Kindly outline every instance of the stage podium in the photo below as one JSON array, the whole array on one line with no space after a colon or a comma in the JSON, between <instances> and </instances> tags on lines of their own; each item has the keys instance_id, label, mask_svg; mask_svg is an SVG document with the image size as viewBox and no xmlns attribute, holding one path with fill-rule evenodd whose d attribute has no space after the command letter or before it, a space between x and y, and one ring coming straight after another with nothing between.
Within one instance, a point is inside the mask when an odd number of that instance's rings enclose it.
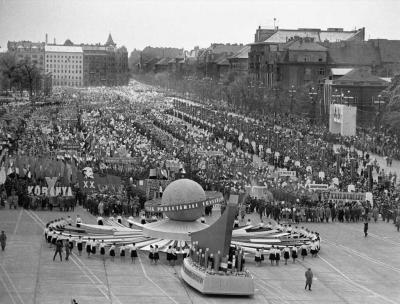
<instances>
[{"instance_id":1,"label":"stage podium","mask_svg":"<svg viewBox=\"0 0 400 304\"><path fill-rule=\"evenodd\" d=\"M343 136L356 136L356 123L357 107L340 104L331 104L330 106L329 127L329 131L334 134L339 134Z\"/></svg>"}]
</instances>

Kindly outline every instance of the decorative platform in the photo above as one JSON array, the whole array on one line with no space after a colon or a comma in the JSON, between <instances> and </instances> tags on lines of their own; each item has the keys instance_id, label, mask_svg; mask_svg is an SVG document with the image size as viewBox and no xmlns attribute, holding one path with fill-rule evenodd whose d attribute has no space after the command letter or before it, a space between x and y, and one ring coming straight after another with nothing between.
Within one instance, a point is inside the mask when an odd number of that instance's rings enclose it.
<instances>
[{"instance_id":1,"label":"decorative platform","mask_svg":"<svg viewBox=\"0 0 400 304\"><path fill-rule=\"evenodd\" d=\"M188 222L181 221L176 221L168 219L163 220L143 225L143 234L148 237L164 239L183 241L190 241L191 239L190 234L204 229L209 226L198 221Z\"/></svg>"},{"instance_id":2,"label":"decorative platform","mask_svg":"<svg viewBox=\"0 0 400 304\"><path fill-rule=\"evenodd\" d=\"M206 271L195 266L195 265L190 258L186 258L183 262L181 273L182 278L186 283L200 292L206 294L236 295L250 296L254 295L254 284L252 276L248 273L236 273L228 274L224 272L213 273L210 271Z\"/></svg>"}]
</instances>

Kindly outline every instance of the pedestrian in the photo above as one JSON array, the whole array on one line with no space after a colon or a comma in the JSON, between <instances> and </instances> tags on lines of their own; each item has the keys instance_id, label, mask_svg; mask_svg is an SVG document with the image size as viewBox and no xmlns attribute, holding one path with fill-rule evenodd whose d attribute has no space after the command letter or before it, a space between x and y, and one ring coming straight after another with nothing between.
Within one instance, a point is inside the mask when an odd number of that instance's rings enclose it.
<instances>
[{"instance_id":1,"label":"pedestrian","mask_svg":"<svg viewBox=\"0 0 400 304\"><path fill-rule=\"evenodd\" d=\"M76 244L78 251L79 256L81 256L83 247L83 242L81 237L80 235L77 241L76 239Z\"/></svg>"},{"instance_id":2,"label":"pedestrian","mask_svg":"<svg viewBox=\"0 0 400 304\"><path fill-rule=\"evenodd\" d=\"M77 215L76 217L76 221L75 221L77 229L78 228L80 228L81 227L82 219L81 220L80 215Z\"/></svg>"},{"instance_id":3,"label":"pedestrian","mask_svg":"<svg viewBox=\"0 0 400 304\"><path fill-rule=\"evenodd\" d=\"M91 245L92 243L90 238L89 237L86 243L86 247L87 257L90 257L91 249Z\"/></svg>"},{"instance_id":4,"label":"pedestrian","mask_svg":"<svg viewBox=\"0 0 400 304\"><path fill-rule=\"evenodd\" d=\"M255 261L257 266L260 266L261 260L261 254L259 249L257 247L255 255Z\"/></svg>"},{"instance_id":5,"label":"pedestrian","mask_svg":"<svg viewBox=\"0 0 400 304\"><path fill-rule=\"evenodd\" d=\"M74 243L71 235L69 235L68 242L69 247L70 251L71 254L74 246Z\"/></svg>"},{"instance_id":6,"label":"pedestrian","mask_svg":"<svg viewBox=\"0 0 400 304\"><path fill-rule=\"evenodd\" d=\"M310 267L309 269L308 267L308 269L305 273L306 282L305 289L306 290L308 286L309 290L310 291L311 291L311 287L313 278L313 274Z\"/></svg>"},{"instance_id":7,"label":"pedestrian","mask_svg":"<svg viewBox=\"0 0 400 304\"><path fill-rule=\"evenodd\" d=\"M56 244L55 251L53 258L53 262L54 261L57 254L58 253L60 257L60 261L62 261L62 252L63 244L61 240L57 240Z\"/></svg>"},{"instance_id":8,"label":"pedestrian","mask_svg":"<svg viewBox=\"0 0 400 304\"><path fill-rule=\"evenodd\" d=\"M66 240L64 245L65 249L66 256L65 257L65 261L68 261L71 250L70 247L69 242L70 241Z\"/></svg>"},{"instance_id":9,"label":"pedestrian","mask_svg":"<svg viewBox=\"0 0 400 304\"><path fill-rule=\"evenodd\" d=\"M312 257L316 257L318 252L317 245L315 241L312 241L310 249L310 252Z\"/></svg>"},{"instance_id":10,"label":"pedestrian","mask_svg":"<svg viewBox=\"0 0 400 304\"><path fill-rule=\"evenodd\" d=\"M154 262L156 265L159 259L159 250L158 245L155 245L154 252L154 258L153 256L154 260Z\"/></svg>"},{"instance_id":11,"label":"pedestrian","mask_svg":"<svg viewBox=\"0 0 400 304\"><path fill-rule=\"evenodd\" d=\"M171 263L172 259L172 246L169 246L167 250L167 254L166 257L169 264L171 265L172 261Z\"/></svg>"},{"instance_id":12,"label":"pedestrian","mask_svg":"<svg viewBox=\"0 0 400 304\"><path fill-rule=\"evenodd\" d=\"M285 261L285 265L287 265L287 262L290 257L290 250L288 246L286 246L283 251L283 256Z\"/></svg>"},{"instance_id":13,"label":"pedestrian","mask_svg":"<svg viewBox=\"0 0 400 304\"><path fill-rule=\"evenodd\" d=\"M137 253L137 249L135 243L132 243L132 247L130 249L131 262L134 263L135 263L136 258L138 257Z\"/></svg>"},{"instance_id":14,"label":"pedestrian","mask_svg":"<svg viewBox=\"0 0 400 304\"><path fill-rule=\"evenodd\" d=\"M293 260L293 262L294 264L298 256L298 250L296 246L293 246L291 255Z\"/></svg>"},{"instance_id":15,"label":"pedestrian","mask_svg":"<svg viewBox=\"0 0 400 304\"><path fill-rule=\"evenodd\" d=\"M91 244L91 253L92 255L96 254L96 248L98 244L98 243L94 238Z\"/></svg>"},{"instance_id":16,"label":"pedestrian","mask_svg":"<svg viewBox=\"0 0 400 304\"><path fill-rule=\"evenodd\" d=\"M369 222L365 221L364 226L364 234L366 238L368 235L368 223Z\"/></svg>"},{"instance_id":17,"label":"pedestrian","mask_svg":"<svg viewBox=\"0 0 400 304\"><path fill-rule=\"evenodd\" d=\"M120 251L120 257L122 262L126 261L125 260L125 244L122 244L119 249Z\"/></svg>"},{"instance_id":18,"label":"pedestrian","mask_svg":"<svg viewBox=\"0 0 400 304\"><path fill-rule=\"evenodd\" d=\"M7 237L4 231L1 231L0 239L0 243L2 251L4 251L5 250Z\"/></svg>"},{"instance_id":19,"label":"pedestrian","mask_svg":"<svg viewBox=\"0 0 400 304\"><path fill-rule=\"evenodd\" d=\"M110 248L109 252L111 259L111 261L114 261L115 253L116 248L115 243L113 243Z\"/></svg>"},{"instance_id":20,"label":"pedestrian","mask_svg":"<svg viewBox=\"0 0 400 304\"><path fill-rule=\"evenodd\" d=\"M400 228L400 215L399 213L396 217L396 222L397 232L399 232Z\"/></svg>"},{"instance_id":21,"label":"pedestrian","mask_svg":"<svg viewBox=\"0 0 400 304\"><path fill-rule=\"evenodd\" d=\"M277 247L275 250L275 257L276 265L279 266L280 257L281 253L280 249Z\"/></svg>"},{"instance_id":22,"label":"pedestrian","mask_svg":"<svg viewBox=\"0 0 400 304\"><path fill-rule=\"evenodd\" d=\"M307 246L304 242L303 245L301 247L301 253L302 259L303 261L306 255L307 257Z\"/></svg>"},{"instance_id":23,"label":"pedestrian","mask_svg":"<svg viewBox=\"0 0 400 304\"><path fill-rule=\"evenodd\" d=\"M151 244L150 246L149 256L150 262L151 263L152 263L154 258L154 248Z\"/></svg>"},{"instance_id":24,"label":"pedestrian","mask_svg":"<svg viewBox=\"0 0 400 304\"><path fill-rule=\"evenodd\" d=\"M275 259L275 249L273 245L272 247L269 251L269 258L271 265L272 266Z\"/></svg>"},{"instance_id":25,"label":"pedestrian","mask_svg":"<svg viewBox=\"0 0 400 304\"><path fill-rule=\"evenodd\" d=\"M99 247L101 256L103 259L103 260L105 259L104 254L105 256L105 245L104 240L101 240Z\"/></svg>"}]
</instances>

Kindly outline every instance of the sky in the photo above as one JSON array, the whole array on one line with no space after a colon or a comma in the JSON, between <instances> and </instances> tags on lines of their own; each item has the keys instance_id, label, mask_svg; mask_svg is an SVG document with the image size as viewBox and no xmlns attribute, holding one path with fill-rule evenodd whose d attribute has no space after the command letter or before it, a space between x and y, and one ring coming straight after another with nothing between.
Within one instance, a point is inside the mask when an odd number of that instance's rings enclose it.
<instances>
[{"instance_id":1,"label":"sky","mask_svg":"<svg viewBox=\"0 0 400 304\"><path fill-rule=\"evenodd\" d=\"M68 38L75 43L105 43L110 32L116 44L126 46L129 52L135 49L142 49L147 46L177 47L191 50L194 46L207 47L212 43L252 43L257 26L273 28L275 17L277 26L288 29L305 28L319 28L338 27L347 30L366 27L366 39L371 38L400 39L400 0L394 0L246 0L84 0L0 0L0 51L7 49L7 41L31 40L35 42L44 41L47 32L51 43L55 37L58 44L62 44Z\"/></svg>"}]
</instances>

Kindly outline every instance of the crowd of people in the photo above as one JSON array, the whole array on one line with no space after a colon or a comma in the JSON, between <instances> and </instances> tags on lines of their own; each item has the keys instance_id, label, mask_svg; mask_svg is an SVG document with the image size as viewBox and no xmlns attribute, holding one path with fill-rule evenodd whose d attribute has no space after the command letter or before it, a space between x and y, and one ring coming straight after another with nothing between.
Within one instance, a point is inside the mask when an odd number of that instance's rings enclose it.
<instances>
[{"instance_id":1,"label":"crowd of people","mask_svg":"<svg viewBox=\"0 0 400 304\"><path fill-rule=\"evenodd\" d=\"M400 193L396 187L396 174L382 169L378 161L369 155L370 151L385 154L388 165L397 155L397 139L379 131L367 130L353 138L338 137L300 116L269 113L244 113L239 110L210 103L204 104L168 97L150 87L135 83L129 86L114 88L60 89L54 93L54 103L44 105L10 106L6 109L7 120L2 120L1 133L3 139L2 164L0 172L1 204L9 203L10 207L19 205L28 208L50 209L57 207L67 211L80 204L95 215L121 214L138 216L150 194L140 182L151 176L159 179L172 180L185 176L199 182L205 190L221 191L226 196L239 193L243 199L240 214L256 211L262 217L270 217L278 221L294 222L359 221L365 218L377 219L380 213L384 220L392 220L397 223ZM71 187L71 196L51 195L39 190L48 187L47 177L57 176L55 187ZM102 178L116 175L115 185L86 189L83 185L84 178ZM331 197L329 192L372 193L362 199ZM254 197L249 194L249 186L265 187L268 191ZM311 190L313 184L328 186L323 190ZM38 193L31 189L39 185Z\"/></svg>"}]
</instances>

